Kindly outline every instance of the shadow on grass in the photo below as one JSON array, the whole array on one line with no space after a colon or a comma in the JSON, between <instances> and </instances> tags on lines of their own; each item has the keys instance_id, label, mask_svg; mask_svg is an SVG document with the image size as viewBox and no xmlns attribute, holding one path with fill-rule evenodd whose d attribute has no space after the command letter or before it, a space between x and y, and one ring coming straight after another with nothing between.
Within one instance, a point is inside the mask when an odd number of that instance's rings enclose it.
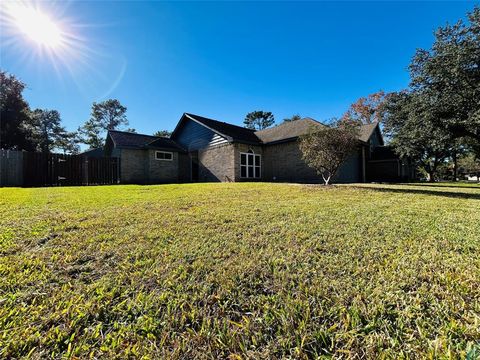
<instances>
[{"instance_id":1,"label":"shadow on grass","mask_svg":"<svg viewBox=\"0 0 480 360\"><path fill-rule=\"evenodd\" d=\"M415 183L403 184L403 183L399 185L406 186L414 186L425 187L446 188L467 189L476 189L480 190L480 184L474 183L469 184L467 183L464 185L445 185L433 183Z\"/></svg>"},{"instance_id":2,"label":"shadow on grass","mask_svg":"<svg viewBox=\"0 0 480 360\"><path fill-rule=\"evenodd\" d=\"M363 189L382 192L398 193L411 194L416 194L437 196L441 196L450 198L463 199L467 199L480 200L480 193L455 192L449 191L438 191L431 189L407 189L384 187L373 187L353 186L358 189Z\"/></svg>"}]
</instances>

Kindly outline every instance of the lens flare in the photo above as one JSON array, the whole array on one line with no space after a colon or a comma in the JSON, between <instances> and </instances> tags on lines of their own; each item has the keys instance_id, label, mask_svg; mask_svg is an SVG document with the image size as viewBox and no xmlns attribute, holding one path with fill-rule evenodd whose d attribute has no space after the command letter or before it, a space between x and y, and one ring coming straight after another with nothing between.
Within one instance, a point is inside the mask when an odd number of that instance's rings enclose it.
<instances>
[{"instance_id":1,"label":"lens flare","mask_svg":"<svg viewBox=\"0 0 480 360\"><path fill-rule=\"evenodd\" d=\"M124 76L127 66L127 62L124 56L103 43L97 41L97 29L111 25L89 24L79 20L79 16L85 13L78 13L72 10L73 2L69 1L15 0L0 0L0 51L2 59L8 58L18 66L33 70L43 80L50 80L52 73L56 75L57 84L67 89L71 86L75 86L83 97L90 99L98 99L106 97L115 90Z\"/></svg>"},{"instance_id":2,"label":"lens flare","mask_svg":"<svg viewBox=\"0 0 480 360\"><path fill-rule=\"evenodd\" d=\"M62 45L65 40L62 31L56 23L50 19L48 15L35 8L22 3L6 3L6 12L10 17L14 25L28 38L38 45L50 48L55 48Z\"/></svg>"}]
</instances>

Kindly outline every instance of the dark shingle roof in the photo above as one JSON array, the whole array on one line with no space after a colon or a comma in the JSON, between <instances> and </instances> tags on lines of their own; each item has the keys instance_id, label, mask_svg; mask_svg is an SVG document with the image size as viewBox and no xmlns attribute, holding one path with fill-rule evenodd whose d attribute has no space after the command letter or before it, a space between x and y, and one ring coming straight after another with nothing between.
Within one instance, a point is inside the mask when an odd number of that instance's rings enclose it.
<instances>
[{"instance_id":1,"label":"dark shingle roof","mask_svg":"<svg viewBox=\"0 0 480 360\"><path fill-rule=\"evenodd\" d=\"M151 148L166 149L170 149L178 151L185 151L184 149L173 140L165 137L160 137L146 145L146 147Z\"/></svg>"},{"instance_id":2,"label":"dark shingle roof","mask_svg":"<svg viewBox=\"0 0 480 360\"><path fill-rule=\"evenodd\" d=\"M283 141L296 138L309 132L311 128L320 128L325 127L325 125L309 117L289 122L285 122L279 125L269 128L255 132L256 136L261 139L263 143L270 143L274 142Z\"/></svg>"},{"instance_id":3,"label":"dark shingle roof","mask_svg":"<svg viewBox=\"0 0 480 360\"><path fill-rule=\"evenodd\" d=\"M156 149L166 149L178 151L184 151L179 145L172 140L168 138L156 137L156 136L126 132L114 130L109 130L109 134L116 148L121 148L144 149L149 148Z\"/></svg>"},{"instance_id":4,"label":"dark shingle roof","mask_svg":"<svg viewBox=\"0 0 480 360\"><path fill-rule=\"evenodd\" d=\"M99 147L101 148L97 148L89 149L80 153L79 155L87 157L92 157L97 158L106 156L105 155L105 151L103 147Z\"/></svg>"},{"instance_id":5,"label":"dark shingle roof","mask_svg":"<svg viewBox=\"0 0 480 360\"><path fill-rule=\"evenodd\" d=\"M260 139L255 135L255 131L250 129L235 125L207 118L189 113L183 114L188 118L189 118L202 124L213 131L228 138L228 139L232 141L249 143L256 144L261 144Z\"/></svg>"},{"instance_id":6,"label":"dark shingle roof","mask_svg":"<svg viewBox=\"0 0 480 360\"><path fill-rule=\"evenodd\" d=\"M272 143L296 139L299 136L307 134L311 129L316 127L321 128L327 126L311 118L307 117L297 121L286 122L276 126L255 132L256 136L261 139L263 143ZM359 132L359 141L368 142L368 141L377 127L378 123L361 125Z\"/></svg>"},{"instance_id":7,"label":"dark shingle roof","mask_svg":"<svg viewBox=\"0 0 480 360\"><path fill-rule=\"evenodd\" d=\"M183 116L197 122L232 141L253 144L265 144L293 140L300 136L308 133L313 128L317 127L321 128L327 126L309 117L303 119L284 123L273 127L258 131L219 121L188 113ZM185 151L182 147L173 140L169 138L158 137L150 135L139 134L114 130L110 130L109 134L113 142L115 147L119 148L156 149L163 149L175 151ZM359 140L367 142L379 124L373 122L372 124L362 125L360 129Z\"/></svg>"},{"instance_id":8,"label":"dark shingle roof","mask_svg":"<svg viewBox=\"0 0 480 360\"><path fill-rule=\"evenodd\" d=\"M368 142L368 141L372 135L378 125L378 123L376 122L374 122L370 124L363 124L360 128L359 138L361 141Z\"/></svg>"}]
</instances>

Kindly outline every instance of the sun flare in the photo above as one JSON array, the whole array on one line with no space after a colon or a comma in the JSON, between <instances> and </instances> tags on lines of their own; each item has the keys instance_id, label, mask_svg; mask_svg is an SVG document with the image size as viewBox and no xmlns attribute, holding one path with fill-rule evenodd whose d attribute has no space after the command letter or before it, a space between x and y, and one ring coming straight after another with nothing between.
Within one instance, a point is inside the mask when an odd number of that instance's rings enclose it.
<instances>
[{"instance_id":1,"label":"sun flare","mask_svg":"<svg viewBox=\"0 0 480 360\"><path fill-rule=\"evenodd\" d=\"M63 33L59 27L49 16L38 9L21 3L7 4L7 12L10 16L13 23L24 35L38 45L50 48L55 48L63 44Z\"/></svg>"},{"instance_id":2,"label":"sun flare","mask_svg":"<svg viewBox=\"0 0 480 360\"><path fill-rule=\"evenodd\" d=\"M92 26L106 26L102 24L87 24L79 18L84 14L72 10L73 2L69 1L23 0L0 0L0 51L2 55L36 72L44 79L49 78L52 74L57 75L55 79L64 84L72 81L83 96L103 98L107 96L116 88L124 76L127 66L127 62L124 56L118 52L110 53L110 47L97 43L94 35L91 31Z\"/></svg>"}]
</instances>

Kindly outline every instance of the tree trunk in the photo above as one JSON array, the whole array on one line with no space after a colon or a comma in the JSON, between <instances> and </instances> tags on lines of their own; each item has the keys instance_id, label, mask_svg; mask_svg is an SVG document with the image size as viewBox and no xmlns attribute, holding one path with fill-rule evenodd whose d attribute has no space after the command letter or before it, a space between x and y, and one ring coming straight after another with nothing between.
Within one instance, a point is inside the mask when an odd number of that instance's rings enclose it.
<instances>
[{"instance_id":1,"label":"tree trunk","mask_svg":"<svg viewBox=\"0 0 480 360\"><path fill-rule=\"evenodd\" d=\"M438 156L435 156L433 163L428 164L427 170L426 168L429 177L428 181L431 182L435 182L435 178L436 172L438 165Z\"/></svg>"},{"instance_id":2,"label":"tree trunk","mask_svg":"<svg viewBox=\"0 0 480 360\"><path fill-rule=\"evenodd\" d=\"M324 185L327 186L329 185L329 182L331 178L331 175L329 175L326 177L322 172L322 177L324 181Z\"/></svg>"}]
</instances>

